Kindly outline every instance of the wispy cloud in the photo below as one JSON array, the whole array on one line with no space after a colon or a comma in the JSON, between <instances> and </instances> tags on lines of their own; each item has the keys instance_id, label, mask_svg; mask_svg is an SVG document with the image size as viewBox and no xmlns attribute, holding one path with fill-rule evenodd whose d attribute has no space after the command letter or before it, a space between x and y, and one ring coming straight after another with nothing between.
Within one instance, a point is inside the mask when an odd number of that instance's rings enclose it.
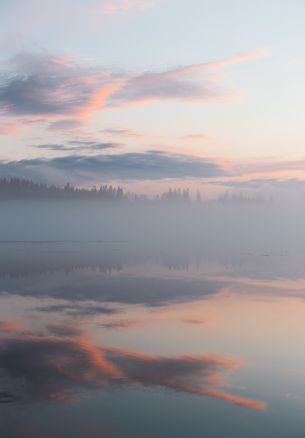
<instances>
[{"instance_id":1,"label":"wispy cloud","mask_svg":"<svg viewBox=\"0 0 305 438\"><path fill-rule=\"evenodd\" d=\"M305 175L301 178L277 178L270 175L268 176L257 178L243 179L225 179L221 181L215 181L215 186L223 186L232 195L231 199L234 200L234 193L235 195L235 200L243 199L243 194L245 201L247 198L244 194L248 194L248 199L254 199L252 194L256 194L260 199L270 200L276 198L276 200L288 200L297 199L301 200L304 198L305 190ZM228 193L228 200L230 197Z\"/></svg>"},{"instance_id":2,"label":"wispy cloud","mask_svg":"<svg viewBox=\"0 0 305 438\"><path fill-rule=\"evenodd\" d=\"M94 141L90 140L70 140L68 143L75 146L79 148L95 150L101 150L105 149L114 148L121 145L119 143L101 142Z\"/></svg>"},{"instance_id":3,"label":"wispy cloud","mask_svg":"<svg viewBox=\"0 0 305 438\"><path fill-rule=\"evenodd\" d=\"M74 131L74 130L82 127L84 123L83 120L77 119L65 119L63 120L58 120L49 124L47 129L50 131Z\"/></svg>"},{"instance_id":4,"label":"wispy cloud","mask_svg":"<svg viewBox=\"0 0 305 438\"><path fill-rule=\"evenodd\" d=\"M304 157L300 157L300 159L291 160L287 159L286 160L282 160L275 158L270 158L272 159L265 158L236 163L234 166L234 172L238 175L242 175L270 173L276 173L288 171L296 171L298 170L303 171L305 168L305 161Z\"/></svg>"},{"instance_id":5,"label":"wispy cloud","mask_svg":"<svg viewBox=\"0 0 305 438\"><path fill-rule=\"evenodd\" d=\"M145 323L145 321L140 319L129 319L131 320L126 320L112 321L101 323L98 325L105 329L116 330L126 330L135 327L143 326Z\"/></svg>"},{"instance_id":6,"label":"wispy cloud","mask_svg":"<svg viewBox=\"0 0 305 438\"><path fill-rule=\"evenodd\" d=\"M68 56L51 56L47 54L34 54L26 53L20 54L1 66L0 85L0 114L8 119L29 116L34 120L47 120L51 122L48 129L54 130L64 128L70 129L79 125L81 119L89 114L109 107L122 106L152 101L173 100L204 102L222 99L233 93L220 83L219 79L211 70L262 56L264 52L254 51L212 62L190 65L158 72L152 71L141 73L116 71L101 67L91 67Z\"/></svg>"},{"instance_id":7,"label":"wispy cloud","mask_svg":"<svg viewBox=\"0 0 305 438\"><path fill-rule=\"evenodd\" d=\"M72 140L67 142L69 144L57 144L49 143L36 145L33 147L50 151L70 152L91 151L98 151L115 148L121 145L117 143L113 143L105 142L105 143L83 140Z\"/></svg>"},{"instance_id":8,"label":"wispy cloud","mask_svg":"<svg viewBox=\"0 0 305 438\"><path fill-rule=\"evenodd\" d=\"M266 54L262 51L252 51L223 59L223 60L185 66L165 71L157 72L146 72L139 75L135 75L131 77L108 98L109 105L124 105L134 103L144 103L149 101L175 99L174 100L205 102L222 99L232 95L232 91L220 84L218 77L208 72L212 69L218 69L230 65L258 58Z\"/></svg>"},{"instance_id":9,"label":"wispy cloud","mask_svg":"<svg viewBox=\"0 0 305 438\"><path fill-rule=\"evenodd\" d=\"M62 312L72 316L84 316L107 315L114 315L122 312L118 309L113 307L97 305L81 305L76 303L74 304L56 304L39 307L38 306L35 310L39 312L53 313L60 313Z\"/></svg>"},{"instance_id":10,"label":"wispy cloud","mask_svg":"<svg viewBox=\"0 0 305 438\"><path fill-rule=\"evenodd\" d=\"M34 145L35 148L42 149L50 151L73 151L77 149L78 148L73 147L69 147L62 144L57 144L47 143L49 144L44 144Z\"/></svg>"},{"instance_id":11,"label":"wispy cloud","mask_svg":"<svg viewBox=\"0 0 305 438\"><path fill-rule=\"evenodd\" d=\"M211 138L208 134L204 133L191 133L193 134L189 134L178 137L178 138L182 140L193 141L204 141L211 140Z\"/></svg>"},{"instance_id":12,"label":"wispy cloud","mask_svg":"<svg viewBox=\"0 0 305 438\"><path fill-rule=\"evenodd\" d=\"M140 132L132 129L126 128L106 128L108 129L104 129L100 132L107 134L108 135L114 136L131 137L142 137L143 135L144 134Z\"/></svg>"}]
</instances>

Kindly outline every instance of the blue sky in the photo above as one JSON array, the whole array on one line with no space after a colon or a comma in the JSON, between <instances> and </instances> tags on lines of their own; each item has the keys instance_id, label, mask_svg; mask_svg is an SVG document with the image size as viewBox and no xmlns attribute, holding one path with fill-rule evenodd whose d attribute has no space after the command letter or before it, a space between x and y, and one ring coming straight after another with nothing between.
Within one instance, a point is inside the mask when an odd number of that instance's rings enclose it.
<instances>
[{"instance_id":1,"label":"blue sky","mask_svg":"<svg viewBox=\"0 0 305 438\"><path fill-rule=\"evenodd\" d=\"M143 158L151 160L154 152L158 160L161 152L175 161L194 159L204 166L208 162L221 167L228 180L271 179L303 179L304 135L303 110L305 94L304 25L305 3L299 0L262 1L144 0L28 0L2 0L0 7L0 157L3 167L13 161L42 160L44 171L32 176L38 178L43 174L52 181L48 160L65 157L95 157L100 163L100 155L111 155L144 154ZM156 169L155 187L168 184L202 186L210 176L204 179L187 171L182 178L173 178L170 171L162 174ZM96 172L89 178L76 168L71 180L78 185L105 182L103 175ZM115 144L112 150L89 150L83 147L71 149L72 141ZM28 163L24 172L19 162L19 176L32 174ZM130 176L130 184L137 190L137 177ZM122 180L119 168L111 181Z\"/></svg>"}]
</instances>

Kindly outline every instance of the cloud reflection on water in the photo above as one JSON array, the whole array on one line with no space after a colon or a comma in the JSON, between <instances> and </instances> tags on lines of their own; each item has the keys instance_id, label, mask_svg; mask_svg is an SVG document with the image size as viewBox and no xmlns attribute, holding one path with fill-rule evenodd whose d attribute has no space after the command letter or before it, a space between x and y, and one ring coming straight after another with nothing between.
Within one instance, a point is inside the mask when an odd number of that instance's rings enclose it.
<instances>
[{"instance_id":1,"label":"cloud reflection on water","mask_svg":"<svg viewBox=\"0 0 305 438\"><path fill-rule=\"evenodd\" d=\"M18 382L19 393L15 395L7 393L2 397L24 397L28 400L62 400L69 399L82 391L100 389L112 386L141 385L145 387L154 387L221 399L238 405L253 409L262 409L266 406L263 402L222 391L221 387L225 385L225 375L242 364L240 359L226 355L204 354L192 354L173 356L160 356L119 348L102 347L95 345L87 339L85 335L76 332L69 336L65 332L48 335L38 335L29 331L12 330L8 332L4 331L0 341L0 368L8 377L8 381Z\"/></svg>"}]
</instances>

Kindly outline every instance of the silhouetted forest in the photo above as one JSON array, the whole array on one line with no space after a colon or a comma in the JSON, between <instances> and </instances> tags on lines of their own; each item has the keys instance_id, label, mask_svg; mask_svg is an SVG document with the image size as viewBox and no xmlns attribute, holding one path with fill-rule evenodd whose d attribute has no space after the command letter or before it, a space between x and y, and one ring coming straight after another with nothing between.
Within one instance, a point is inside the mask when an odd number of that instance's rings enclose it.
<instances>
[{"instance_id":1,"label":"silhouetted forest","mask_svg":"<svg viewBox=\"0 0 305 438\"><path fill-rule=\"evenodd\" d=\"M151 197L125 192L123 188L119 186L115 187L107 184L98 187L84 188L74 187L68 183L63 187L41 183L37 183L30 180L15 178L2 178L0 181L0 200L25 200L30 199L35 200L90 200L113 201L132 203L136 202L143 203L188 204L192 203L203 204L201 193L197 191L195 196L191 196L189 189L170 189L162 194ZM241 193L230 193L226 192L218 197L217 202L227 204L251 204L265 202L260 196L248 196Z\"/></svg>"},{"instance_id":2,"label":"silhouetted forest","mask_svg":"<svg viewBox=\"0 0 305 438\"><path fill-rule=\"evenodd\" d=\"M60 187L53 185L49 185L42 183L36 183L30 180L15 178L9 179L0 179L0 199L57 199L91 199L114 200L123 200L127 198L121 187L114 187L110 185L103 185L98 188L94 187L89 189L83 188L78 188L71 186L68 182L64 187Z\"/></svg>"},{"instance_id":3,"label":"silhouetted forest","mask_svg":"<svg viewBox=\"0 0 305 438\"><path fill-rule=\"evenodd\" d=\"M0 180L0 200L19 199L52 199L56 200L65 199L92 199L112 201L149 201L149 199L146 195L126 194L121 186L115 187L111 185L101 185L100 187L84 188L74 187L68 183L63 187L59 187L54 185L48 185L44 183L36 183L30 180L15 178L8 179L4 178ZM171 189L160 196L159 195L150 201L167 202L186 202L190 202L190 194L188 189ZM201 197L198 192L196 199L197 202L201 202Z\"/></svg>"}]
</instances>

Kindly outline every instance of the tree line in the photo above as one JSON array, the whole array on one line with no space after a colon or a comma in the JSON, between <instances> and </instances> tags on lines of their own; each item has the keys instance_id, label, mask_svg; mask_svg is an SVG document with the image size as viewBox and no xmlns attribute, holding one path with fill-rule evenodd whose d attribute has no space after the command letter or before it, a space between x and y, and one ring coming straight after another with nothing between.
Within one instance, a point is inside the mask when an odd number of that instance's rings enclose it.
<instances>
[{"instance_id":1,"label":"tree line","mask_svg":"<svg viewBox=\"0 0 305 438\"><path fill-rule=\"evenodd\" d=\"M122 200L126 198L123 189L120 187L114 187L111 185L103 185L98 188L94 187L90 188L81 188L73 187L68 183L63 187L52 185L48 185L44 183L36 183L30 180L15 178L6 179L5 177L0 180L0 199L92 199L115 200Z\"/></svg>"},{"instance_id":2,"label":"tree line","mask_svg":"<svg viewBox=\"0 0 305 438\"><path fill-rule=\"evenodd\" d=\"M191 200L189 189L171 189L150 200L146 195L141 195L126 193L121 186L114 187L114 186L105 184L98 187L84 188L75 187L68 183L62 187L54 185L49 185L45 183L36 183L31 180L15 178L2 178L0 181L0 200L19 199L52 199L56 200L65 199L91 199L115 201L131 201L146 202L151 201L171 203L189 203ZM197 193L197 202L201 201L201 196Z\"/></svg>"},{"instance_id":3,"label":"tree line","mask_svg":"<svg viewBox=\"0 0 305 438\"><path fill-rule=\"evenodd\" d=\"M181 189L170 189L161 194L152 198L145 195L141 195L125 192L123 188L119 186L114 186L105 184L98 187L85 188L75 187L68 183L62 187L53 184L49 185L45 183L37 183L31 180L16 178L0 178L0 200L34 199L45 200L75 200L88 199L105 201L136 202L142 203L149 202L172 204L188 204L192 203L203 204L201 193L197 191L195 196L191 196L189 188ZM265 202L260 196L248 196L241 193L230 193L226 192L217 198L218 203L248 204Z\"/></svg>"}]
</instances>

